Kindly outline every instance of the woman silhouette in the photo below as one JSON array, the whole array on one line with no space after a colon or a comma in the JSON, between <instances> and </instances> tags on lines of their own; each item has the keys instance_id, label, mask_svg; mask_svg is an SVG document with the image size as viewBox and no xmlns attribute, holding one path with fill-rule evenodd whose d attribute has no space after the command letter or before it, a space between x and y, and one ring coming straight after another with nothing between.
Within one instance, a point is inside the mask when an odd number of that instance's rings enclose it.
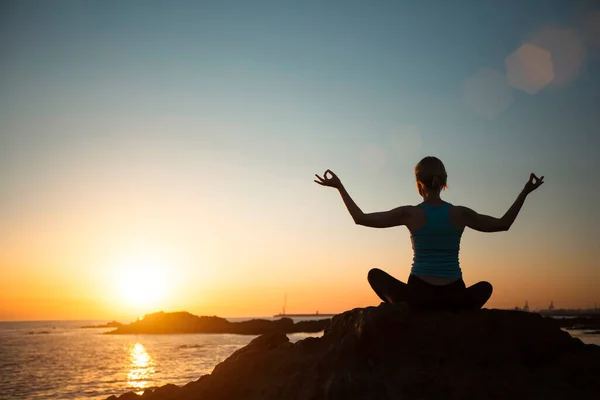
<instances>
[{"instance_id":1,"label":"woman silhouette","mask_svg":"<svg viewBox=\"0 0 600 400\"><path fill-rule=\"evenodd\" d=\"M318 184L338 189L347 208L356 224L376 228L385 228L405 225L410 232L414 254L411 272L406 284L396 279L380 269L371 269L368 274L368 281L375 292L384 302L394 303L405 302L415 311L455 311L480 309L490 298L493 288L489 282L479 282L467 288L464 283L458 257L461 237L465 227L482 232L507 231L515 220L528 194L543 184L543 176L539 178L532 173L529 180L513 204L501 219L480 214L466 207L453 205L440 199L440 192L447 188L447 174L443 163L437 157L425 157L415 167L416 188L424 201L416 206L402 206L385 212L363 213L350 196L337 176L328 169L322 176L316 175Z\"/></svg>"}]
</instances>

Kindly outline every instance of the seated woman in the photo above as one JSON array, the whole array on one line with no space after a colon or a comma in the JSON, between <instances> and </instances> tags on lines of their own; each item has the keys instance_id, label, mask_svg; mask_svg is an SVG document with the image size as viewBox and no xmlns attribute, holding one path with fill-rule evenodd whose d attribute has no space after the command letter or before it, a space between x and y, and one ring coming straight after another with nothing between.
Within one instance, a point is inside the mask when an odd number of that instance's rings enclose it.
<instances>
[{"instance_id":1,"label":"seated woman","mask_svg":"<svg viewBox=\"0 0 600 400\"><path fill-rule=\"evenodd\" d=\"M437 157L425 157L415 167L416 184L419 193L423 198L423 202L416 206L402 206L385 212L363 213L351 198L338 177L328 169L323 176L316 175L318 184L338 189L347 208L356 224L377 228L385 228L405 225L410 232L414 254L411 272L406 284L396 279L380 269L371 269L368 274L368 280L375 293L386 303L406 302L413 310L422 312L476 310L481 308L488 300L492 293L492 285L487 282L479 282L467 288L464 283L458 257L461 237L465 227L482 232L507 231L515 220L528 194L543 184L543 176L539 178L532 173L529 180L513 204L501 219L480 214L466 207L453 205L440 199L440 192L447 188L447 174L443 164Z\"/></svg>"}]
</instances>

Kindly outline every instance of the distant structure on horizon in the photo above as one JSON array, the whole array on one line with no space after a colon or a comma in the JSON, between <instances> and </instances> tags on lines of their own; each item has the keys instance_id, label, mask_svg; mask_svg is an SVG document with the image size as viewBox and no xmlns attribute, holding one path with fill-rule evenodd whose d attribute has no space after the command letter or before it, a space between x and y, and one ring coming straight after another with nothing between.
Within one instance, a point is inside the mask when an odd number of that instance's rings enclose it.
<instances>
[{"instance_id":1,"label":"distant structure on horizon","mask_svg":"<svg viewBox=\"0 0 600 400\"><path fill-rule=\"evenodd\" d=\"M523 308L519 308L517 305L514 309L514 310L519 311L529 312L530 311L529 309L528 300L526 300L524 305Z\"/></svg>"},{"instance_id":2,"label":"distant structure on horizon","mask_svg":"<svg viewBox=\"0 0 600 400\"><path fill-rule=\"evenodd\" d=\"M283 303L281 315L285 315L286 313L287 294L285 294L284 299L284 303Z\"/></svg>"},{"instance_id":3,"label":"distant structure on horizon","mask_svg":"<svg viewBox=\"0 0 600 400\"><path fill-rule=\"evenodd\" d=\"M546 309L541 309L534 311L540 314L546 316L596 316L600 314L600 310L596 301L593 306L593 307L572 309L564 308L557 308L552 299ZM514 310L520 310L517 306Z\"/></svg>"},{"instance_id":4,"label":"distant structure on horizon","mask_svg":"<svg viewBox=\"0 0 600 400\"><path fill-rule=\"evenodd\" d=\"M287 298L287 294L285 294L281 313L274 315L274 317L296 317L300 318L305 317L331 317L335 315L337 314L320 314L318 310L313 314L287 314L286 311Z\"/></svg>"}]
</instances>

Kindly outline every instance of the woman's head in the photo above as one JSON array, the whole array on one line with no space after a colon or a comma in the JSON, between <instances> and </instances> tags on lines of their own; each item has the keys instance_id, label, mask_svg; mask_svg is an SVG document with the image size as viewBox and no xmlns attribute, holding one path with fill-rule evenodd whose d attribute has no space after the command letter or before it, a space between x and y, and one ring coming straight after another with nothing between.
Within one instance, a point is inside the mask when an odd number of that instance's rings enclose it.
<instances>
[{"instance_id":1,"label":"woman's head","mask_svg":"<svg viewBox=\"0 0 600 400\"><path fill-rule=\"evenodd\" d=\"M415 175L417 188L421 196L424 196L425 192L430 193L435 193L439 194L440 191L447 188L447 174L443 162L437 158L432 156L429 156L422 159L415 167Z\"/></svg>"}]
</instances>

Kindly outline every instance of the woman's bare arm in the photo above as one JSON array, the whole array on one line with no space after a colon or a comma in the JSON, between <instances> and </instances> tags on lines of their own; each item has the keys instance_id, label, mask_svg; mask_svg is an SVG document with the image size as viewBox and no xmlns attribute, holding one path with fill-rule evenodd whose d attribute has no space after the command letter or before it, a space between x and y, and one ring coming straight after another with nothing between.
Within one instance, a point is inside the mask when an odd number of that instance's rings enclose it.
<instances>
[{"instance_id":1,"label":"woman's bare arm","mask_svg":"<svg viewBox=\"0 0 600 400\"><path fill-rule=\"evenodd\" d=\"M319 180L314 182L322 185L337 188L347 208L355 223L359 225L376 228L386 228L396 226L405 225L408 215L408 206L400 207L384 212L364 213L353 200L337 176L332 171L327 170L323 176L315 175ZM326 175L331 174L331 179Z\"/></svg>"},{"instance_id":2,"label":"woman's bare arm","mask_svg":"<svg viewBox=\"0 0 600 400\"><path fill-rule=\"evenodd\" d=\"M529 180L522 191L503 217L499 218L492 217L487 215L479 214L473 210L466 207L458 207L461 218L464 225L481 232L493 232L506 231L510 229L523 205L528 194L535 190L543 184L543 176L539 178L532 173Z\"/></svg>"},{"instance_id":3,"label":"woman's bare arm","mask_svg":"<svg viewBox=\"0 0 600 400\"><path fill-rule=\"evenodd\" d=\"M375 228L386 228L406 225L409 218L409 210L413 206L401 206L388 211L378 212L363 214L362 218L356 223L363 226Z\"/></svg>"},{"instance_id":4,"label":"woman's bare arm","mask_svg":"<svg viewBox=\"0 0 600 400\"><path fill-rule=\"evenodd\" d=\"M408 217L408 208L411 206L406 206L398 207L388 211L369 213L364 213L356 204L342 185L338 189L345 204L355 223L363 226L377 228L387 228L397 226L405 225Z\"/></svg>"},{"instance_id":5,"label":"woman's bare arm","mask_svg":"<svg viewBox=\"0 0 600 400\"><path fill-rule=\"evenodd\" d=\"M339 185L337 188L344 202L344 203L353 219L356 224L359 224L364 217L364 213L358 206L351 197L347 191L341 183Z\"/></svg>"}]
</instances>

